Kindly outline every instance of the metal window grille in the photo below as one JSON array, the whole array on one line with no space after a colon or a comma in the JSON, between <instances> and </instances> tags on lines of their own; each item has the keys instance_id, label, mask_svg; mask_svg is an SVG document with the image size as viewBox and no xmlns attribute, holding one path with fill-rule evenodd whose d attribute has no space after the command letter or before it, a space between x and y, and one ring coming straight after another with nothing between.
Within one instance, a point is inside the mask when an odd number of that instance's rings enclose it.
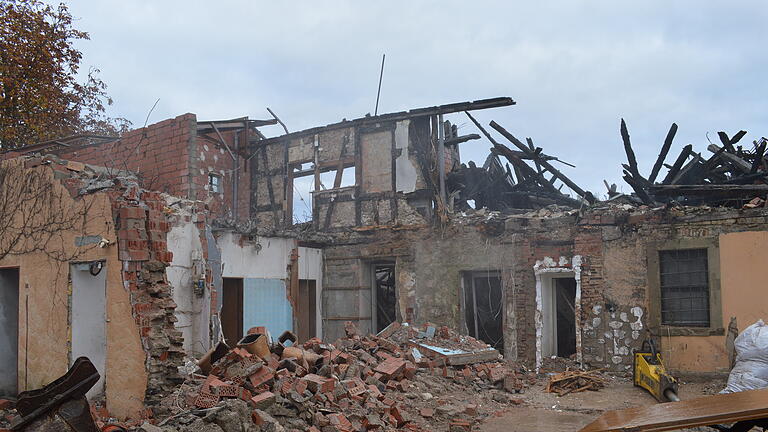
<instances>
[{"instance_id":1,"label":"metal window grille","mask_svg":"<svg viewBox=\"0 0 768 432\"><path fill-rule=\"evenodd\" d=\"M683 249L677 250L660 251L661 311L663 325L694 327L709 327L709 290L707 249Z\"/></svg>"}]
</instances>

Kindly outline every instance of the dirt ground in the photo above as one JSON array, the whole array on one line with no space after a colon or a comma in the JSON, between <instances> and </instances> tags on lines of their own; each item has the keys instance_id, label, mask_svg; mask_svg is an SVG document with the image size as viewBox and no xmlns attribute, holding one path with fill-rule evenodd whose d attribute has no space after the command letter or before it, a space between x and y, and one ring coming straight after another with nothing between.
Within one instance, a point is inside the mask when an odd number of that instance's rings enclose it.
<instances>
[{"instance_id":1,"label":"dirt ground","mask_svg":"<svg viewBox=\"0 0 768 432\"><path fill-rule=\"evenodd\" d=\"M550 431L577 431L594 420L606 411L651 405L658 403L651 395L644 390L633 386L629 378L611 377L608 385L600 391L590 391L558 397L555 393L546 393L543 388L547 380L541 379L519 396L525 402L501 412L481 425L478 430L484 432L527 432ZM684 400L717 393L725 386L725 378L699 378L681 380L679 397Z\"/></svg>"}]
</instances>

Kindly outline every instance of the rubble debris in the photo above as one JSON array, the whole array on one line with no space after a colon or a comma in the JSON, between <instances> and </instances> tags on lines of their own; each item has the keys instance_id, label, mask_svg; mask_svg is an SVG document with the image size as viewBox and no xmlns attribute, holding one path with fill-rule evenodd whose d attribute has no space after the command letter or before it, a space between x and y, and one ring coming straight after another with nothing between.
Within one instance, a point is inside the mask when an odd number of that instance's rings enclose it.
<instances>
[{"instance_id":1,"label":"rubble debris","mask_svg":"<svg viewBox=\"0 0 768 432\"><path fill-rule=\"evenodd\" d=\"M294 334L285 334L269 347L269 354L262 356L249 352L241 342L212 364L208 376L194 374L171 396L163 402L175 414L160 423L163 429L185 431L215 425L224 431L241 429L228 429L229 417L261 425L262 430L325 430L341 431L406 429L413 431L433 430L436 423L452 428L469 426L491 414L490 406L497 411L510 403L506 392L522 393L532 378L524 371L502 363L500 354L481 341L458 334L448 328L428 324L420 328L395 322L376 335L362 336L360 330L350 321L345 324L346 336L331 345L315 338L297 344ZM492 391L467 403L455 404L442 396L448 388L465 394L467 386ZM462 351L461 365L452 364L451 357L443 355L444 350ZM295 344L285 347L282 343L290 340Z\"/></svg>"},{"instance_id":2,"label":"rubble debris","mask_svg":"<svg viewBox=\"0 0 768 432\"><path fill-rule=\"evenodd\" d=\"M746 131L740 131L732 137L722 131L717 133L722 146L712 143L706 148L713 154L708 157L694 151L691 144L685 145L671 166L664 163L670 149L678 128L676 124L672 124L648 178L643 177L640 173L624 119L621 119L620 131L628 163L623 165L624 179L634 191L632 198L638 203L653 206L675 202L680 204L694 206L703 204L751 208L763 206L768 192L768 165L765 158L767 139L762 138L753 142L750 149L735 145L745 136ZM667 174L660 182L656 182L662 166L669 168ZM615 198L621 195L605 183L609 188L609 196ZM756 197L761 199L755 202Z\"/></svg>"},{"instance_id":3,"label":"rubble debris","mask_svg":"<svg viewBox=\"0 0 768 432\"><path fill-rule=\"evenodd\" d=\"M546 391L552 393L557 393L559 397L571 393L576 393L588 390L597 391L605 386L605 381L595 373L598 371L587 371L569 370L562 373L551 376L547 384Z\"/></svg>"}]
</instances>

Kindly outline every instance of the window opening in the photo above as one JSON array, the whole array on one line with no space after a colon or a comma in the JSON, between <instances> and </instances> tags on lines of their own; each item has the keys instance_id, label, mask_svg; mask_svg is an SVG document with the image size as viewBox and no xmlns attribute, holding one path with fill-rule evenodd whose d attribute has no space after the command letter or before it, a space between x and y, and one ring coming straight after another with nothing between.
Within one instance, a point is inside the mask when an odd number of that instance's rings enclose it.
<instances>
[{"instance_id":1,"label":"window opening","mask_svg":"<svg viewBox=\"0 0 768 432\"><path fill-rule=\"evenodd\" d=\"M221 191L221 178L222 177L217 174L211 173L209 173L208 177L208 181L209 191L215 193L220 193Z\"/></svg>"}]
</instances>

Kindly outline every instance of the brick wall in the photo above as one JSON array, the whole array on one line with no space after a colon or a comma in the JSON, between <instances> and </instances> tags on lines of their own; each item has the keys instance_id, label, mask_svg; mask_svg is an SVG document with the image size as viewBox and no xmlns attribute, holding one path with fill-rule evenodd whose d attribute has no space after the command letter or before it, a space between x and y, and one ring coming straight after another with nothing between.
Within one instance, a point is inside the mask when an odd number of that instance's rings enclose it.
<instances>
[{"instance_id":1,"label":"brick wall","mask_svg":"<svg viewBox=\"0 0 768 432\"><path fill-rule=\"evenodd\" d=\"M246 133L225 132L221 134L230 150L218 143L201 137L197 138L190 164L192 187L190 198L208 203L209 208L213 214L227 219L234 218L245 220L249 217L250 186L249 169L247 159L235 153L235 157L239 160L239 169L235 172L235 165L230 151L235 152L235 134L241 150L245 148ZM209 188L209 177L211 173L218 175L221 180L220 190L217 194ZM233 206L233 185L236 178L238 183L237 200L237 206Z\"/></svg>"},{"instance_id":2,"label":"brick wall","mask_svg":"<svg viewBox=\"0 0 768 432\"><path fill-rule=\"evenodd\" d=\"M148 375L147 392L145 400L148 405L155 405L176 386L183 381L178 372L178 367L182 364L184 356L182 333L175 328L176 319L174 313L176 306L171 296L172 286L167 282L165 269L172 260L172 255L167 249L167 234L169 227L164 211L165 202L159 193L143 191L134 183L119 191L110 191L118 241L118 255L123 264L123 282L129 293L134 318L140 330L141 341L147 357L147 371Z\"/></svg>"},{"instance_id":3,"label":"brick wall","mask_svg":"<svg viewBox=\"0 0 768 432\"><path fill-rule=\"evenodd\" d=\"M195 125L195 114L184 114L173 119L169 119L149 126L128 132L119 140L114 142L71 149L66 148L55 151L62 158L104 167L114 172L126 170L136 173L140 179L140 185L147 190L156 190L178 196L188 197L189 193L190 176L196 174L189 171L189 156L190 146L194 145Z\"/></svg>"}]
</instances>

